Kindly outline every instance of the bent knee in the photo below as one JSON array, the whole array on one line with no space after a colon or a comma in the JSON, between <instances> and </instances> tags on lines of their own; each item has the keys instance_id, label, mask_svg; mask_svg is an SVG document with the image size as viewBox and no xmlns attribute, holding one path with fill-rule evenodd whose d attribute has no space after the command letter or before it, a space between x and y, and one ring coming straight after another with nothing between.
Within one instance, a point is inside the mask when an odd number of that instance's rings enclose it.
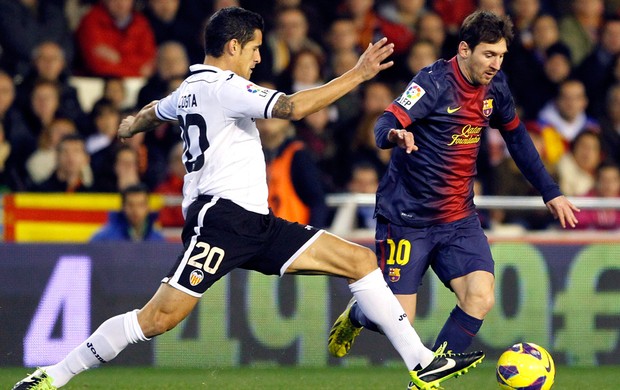
<instances>
[{"instance_id":1,"label":"bent knee","mask_svg":"<svg viewBox=\"0 0 620 390\"><path fill-rule=\"evenodd\" d=\"M495 303L495 298L493 292L488 294L469 294L463 302L460 302L460 305L465 312L477 318L483 319L490 312L493 307Z\"/></svg>"},{"instance_id":2,"label":"bent knee","mask_svg":"<svg viewBox=\"0 0 620 390\"><path fill-rule=\"evenodd\" d=\"M371 272L377 269L377 262L376 257L373 251L368 248L359 246L361 247L354 247L352 250L352 254L350 258L347 262L348 266L348 270L350 275L353 279L360 279Z\"/></svg>"}]
</instances>

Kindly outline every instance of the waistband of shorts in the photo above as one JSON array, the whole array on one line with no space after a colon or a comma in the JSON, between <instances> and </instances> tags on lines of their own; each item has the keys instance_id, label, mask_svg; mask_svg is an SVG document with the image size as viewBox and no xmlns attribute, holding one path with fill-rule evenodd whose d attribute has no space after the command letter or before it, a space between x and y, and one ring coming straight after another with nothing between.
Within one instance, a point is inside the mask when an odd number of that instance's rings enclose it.
<instances>
[{"instance_id":1,"label":"waistband of shorts","mask_svg":"<svg viewBox=\"0 0 620 390\"><path fill-rule=\"evenodd\" d=\"M211 195L206 195L202 194L204 195L198 195L197 200L206 202L210 202L213 198L213 196Z\"/></svg>"}]
</instances>

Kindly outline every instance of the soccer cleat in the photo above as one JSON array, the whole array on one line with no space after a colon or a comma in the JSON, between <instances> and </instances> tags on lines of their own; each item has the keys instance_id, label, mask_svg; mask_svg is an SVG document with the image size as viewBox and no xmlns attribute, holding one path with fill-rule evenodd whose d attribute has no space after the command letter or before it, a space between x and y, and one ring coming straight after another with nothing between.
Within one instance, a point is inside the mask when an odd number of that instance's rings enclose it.
<instances>
[{"instance_id":1,"label":"soccer cleat","mask_svg":"<svg viewBox=\"0 0 620 390\"><path fill-rule=\"evenodd\" d=\"M355 338L358 336L363 328L355 326L351 321L349 317L351 307L356 303L356 299L352 298L345 309L336 320L330 331L328 342L328 351L335 357L344 357L349 351Z\"/></svg>"},{"instance_id":2,"label":"soccer cleat","mask_svg":"<svg viewBox=\"0 0 620 390\"><path fill-rule=\"evenodd\" d=\"M48 376L46 372L41 369L37 369L34 373L30 374L25 378L16 384L11 390L57 390L57 387L52 385L52 378Z\"/></svg>"},{"instance_id":3,"label":"soccer cleat","mask_svg":"<svg viewBox=\"0 0 620 390\"><path fill-rule=\"evenodd\" d=\"M410 371L411 381L408 386L408 390L418 389L423 390L439 389L442 382L451 378L460 376L468 372L470 368L473 368L483 360L485 355L482 351L478 351L467 353L460 353L456 354L449 351L445 352L446 344L444 343L435 353L435 357L428 366L421 369Z\"/></svg>"}]
</instances>

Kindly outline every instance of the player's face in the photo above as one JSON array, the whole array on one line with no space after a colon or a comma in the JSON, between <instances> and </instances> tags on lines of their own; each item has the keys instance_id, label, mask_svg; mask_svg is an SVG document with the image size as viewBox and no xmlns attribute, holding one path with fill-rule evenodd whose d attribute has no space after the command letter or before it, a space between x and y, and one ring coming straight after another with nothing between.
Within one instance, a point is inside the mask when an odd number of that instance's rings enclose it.
<instances>
[{"instance_id":1,"label":"player's face","mask_svg":"<svg viewBox=\"0 0 620 390\"><path fill-rule=\"evenodd\" d=\"M488 85L500 69L507 49L506 41L502 39L496 43L480 43L472 50L466 42L459 43L459 54L461 58L461 69L468 81L475 85Z\"/></svg>"},{"instance_id":2,"label":"player's face","mask_svg":"<svg viewBox=\"0 0 620 390\"><path fill-rule=\"evenodd\" d=\"M245 44L239 53L237 74L247 79L249 79L254 68L261 60L259 49L262 43L262 32L259 30L255 30L253 39Z\"/></svg>"}]
</instances>

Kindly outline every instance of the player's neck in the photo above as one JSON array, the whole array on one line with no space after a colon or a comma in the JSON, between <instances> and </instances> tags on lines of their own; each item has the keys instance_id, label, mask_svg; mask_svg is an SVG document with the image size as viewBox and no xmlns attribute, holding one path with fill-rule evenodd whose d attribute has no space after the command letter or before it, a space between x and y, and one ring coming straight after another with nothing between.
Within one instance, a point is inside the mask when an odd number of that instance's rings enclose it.
<instances>
[{"instance_id":1,"label":"player's neck","mask_svg":"<svg viewBox=\"0 0 620 390\"><path fill-rule=\"evenodd\" d=\"M464 59L457 55L456 57L457 63L459 70L464 78L470 85L475 86L464 62Z\"/></svg>"}]
</instances>

